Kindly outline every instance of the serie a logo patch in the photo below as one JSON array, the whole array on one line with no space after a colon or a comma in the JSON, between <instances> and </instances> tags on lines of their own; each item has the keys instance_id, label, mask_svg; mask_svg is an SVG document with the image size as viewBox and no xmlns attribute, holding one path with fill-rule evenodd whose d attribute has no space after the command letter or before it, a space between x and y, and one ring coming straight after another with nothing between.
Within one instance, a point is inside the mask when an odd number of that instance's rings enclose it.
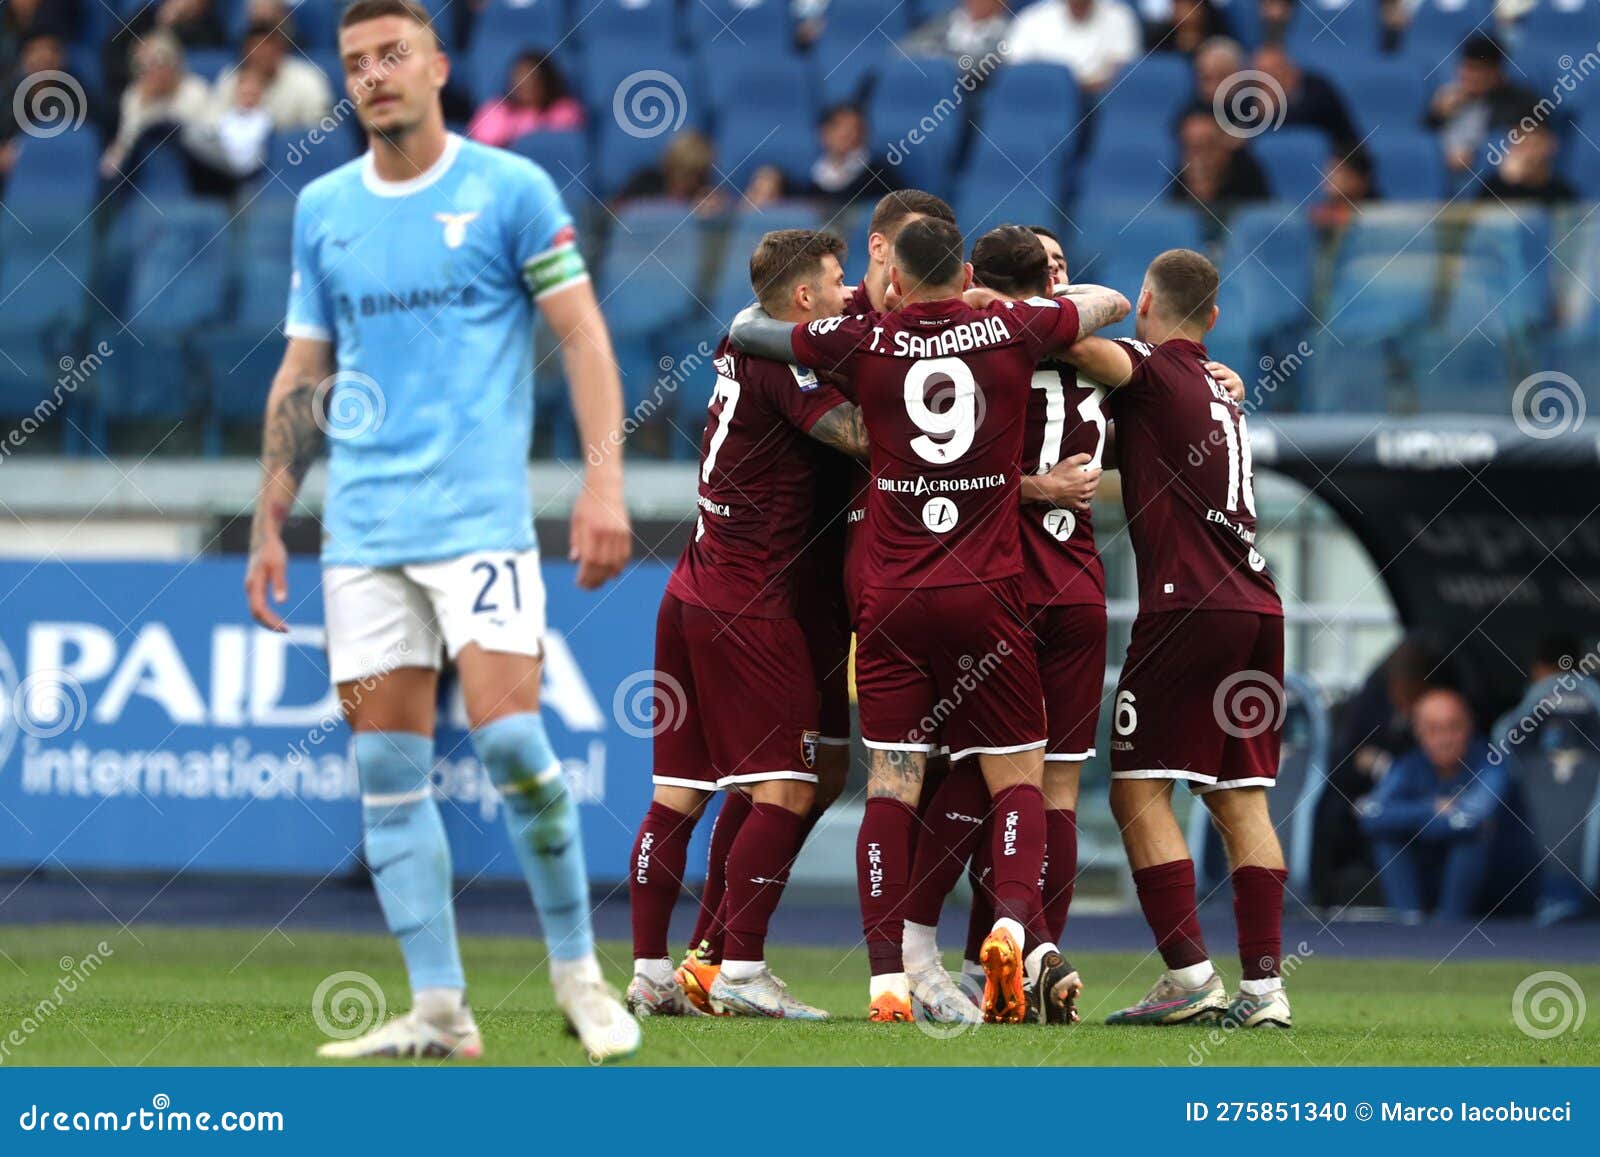
<instances>
[{"instance_id":1,"label":"serie a logo patch","mask_svg":"<svg viewBox=\"0 0 1600 1157\"><path fill-rule=\"evenodd\" d=\"M820 732L812 730L802 732L801 741L801 754L804 765L808 770L814 768L820 743Z\"/></svg>"}]
</instances>

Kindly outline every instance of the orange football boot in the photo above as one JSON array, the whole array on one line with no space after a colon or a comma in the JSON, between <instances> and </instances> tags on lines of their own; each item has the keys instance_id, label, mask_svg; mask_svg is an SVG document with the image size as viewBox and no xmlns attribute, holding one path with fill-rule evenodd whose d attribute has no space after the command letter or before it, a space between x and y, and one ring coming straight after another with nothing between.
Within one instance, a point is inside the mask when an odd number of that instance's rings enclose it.
<instances>
[{"instance_id":1,"label":"orange football boot","mask_svg":"<svg viewBox=\"0 0 1600 1157\"><path fill-rule=\"evenodd\" d=\"M686 954L681 965L675 971L675 976L690 1002L707 1015L726 1015L713 1007L709 997L710 989L720 973L720 964L712 964L701 959L698 948L692 948Z\"/></svg>"},{"instance_id":2,"label":"orange football boot","mask_svg":"<svg viewBox=\"0 0 1600 1157\"><path fill-rule=\"evenodd\" d=\"M873 998L869 1006L869 1021L875 1023L911 1022L914 1017L909 999L897 993L885 991Z\"/></svg>"},{"instance_id":3,"label":"orange football boot","mask_svg":"<svg viewBox=\"0 0 1600 1157\"><path fill-rule=\"evenodd\" d=\"M985 971L985 985L983 1003L984 1020L988 1023L1022 1023L1026 1009L1024 965L1022 947L1009 930L998 926L985 938L980 951L979 961Z\"/></svg>"}]
</instances>

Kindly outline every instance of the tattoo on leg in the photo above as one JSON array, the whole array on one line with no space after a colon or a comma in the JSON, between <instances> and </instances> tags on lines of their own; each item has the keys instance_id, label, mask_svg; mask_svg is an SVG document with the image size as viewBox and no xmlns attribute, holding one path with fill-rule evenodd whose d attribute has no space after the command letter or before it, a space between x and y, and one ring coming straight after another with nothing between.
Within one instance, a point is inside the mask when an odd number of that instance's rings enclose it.
<instances>
[{"instance_id":1,"label":"tattoo on leg","mask_svg":"<svg viewBox=\"0 0 1600 1157\"><path fill-rule=\"evenodd\" d=\"M919 799L926 766L926 753L920 752L871 749L868 776L868 797L884 797L897 799L915 808Z\"/></svg>"}]
</instances>

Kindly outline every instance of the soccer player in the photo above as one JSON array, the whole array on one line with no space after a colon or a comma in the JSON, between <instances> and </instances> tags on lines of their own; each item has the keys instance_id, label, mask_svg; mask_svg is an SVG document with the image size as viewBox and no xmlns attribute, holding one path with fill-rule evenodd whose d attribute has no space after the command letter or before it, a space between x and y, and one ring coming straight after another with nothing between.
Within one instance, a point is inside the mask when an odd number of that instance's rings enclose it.
<instances>
[{"instance_id":1,"label":"soccer player","mask_svg":"<svg viewBox=\"0 0 1600 1157\"><path fill-rule=\"evenodd\" d=\"M331 442L321 564L330 672L351 727L362 796L366 856L386 922L401 946L413 992L412 1011L357 1039L323 1045L325 1056L478 1056L483 1044L468 1005L453 916L451 859L431 781L438 670L445 650L457 667L475 748L502 797L509 833L541 919L557 1003L585 1049L597 1060L630 1054L641 1041L638 1026L604 982L595 956L579 817L542 722L539 700L544 599L525 470L532 432L533 328L537 309L558 337L580 431L590 445L620 446L621 394L607 330L575 243L573 222L548 176L529 161L446 132L439 98L450 69L423 8L409 0L357 0L342 16L338 40L346 87L369 141L367 154L306 186L296 207L286 353L269 393L246 591L254 618L269 629L286 629L278 609L288 596L282 527L327 428ZM592 590L621 571L631 546L617 454L590 464L570 515L579 586Z\"/></svg>"},{"instance_id":2,"label":"soccer player","mask_svg":"<svg viewBox=\"0 0 1600 1157\"><path fill-rule=\"evenodd\" d=\"M1041 878L1043 927L1038 936L1060 944L1073 894L1077 863L1076 811L1083 761L1093 756L1106 652L1104 572L1093 535L1090 506L1108 450L1109 425L1103 411L1105 387L1053 356L1042 362L1034 374L1024 447L1023 470L1042 475L1051 472L1070 451L1079 454L1082 494L1067 502L1039 501L1022 506L1023 594L1043 687L1048 734L1043 781L1047 828L1045 868ZM958 768L940 787L924 816L931 837L919 842L907 912L905 948L915 994L919 971L936 985L942 975L935 939L939 911L971 853L980 852L973 865L974 887L964 977L983 977L977 959L994 915L983 882L990 869L978 829L987 809L982 779L968 767ZM1013 301L1049 295L1051 287L1067 287L1067 268L1058 242L1038 227L1001 226L979 238L972 255L975 284ZM1047 960L1029 991L1028 1019L1046 1023L1072 1023L1081 982L1066 960ZM1220 382L1243 397L1243 382L1227 366L1207 363Z\"/></svg>"},{"instance_id":3,"label":"soccer player","mask_svg":"<svg viewBox=\"0 0 1600 1157\"><path fill-rule=\"evenodd\" d=\"M626 998L640 1015L698 1015L667 955L668 927L683 875L689 836L715 790L747 791L750 806L726 849L725 952L705 997L713 1009L738 1014L821 1021L827 1014L794 998L764 963L764 939L815 802L819 704L810 651L795 610L801 571L796 564L811 532L821 443L848 454L865 455L866 442L857 408L793 358L767 360L738 352L724 340L715 357L717 380L702 443L698 522L670 580L658 614L655 663L662 684L657 703L684 702L688 709L656 729L653 799L636 837L630 881L636 971ZM842 240L829 233L785 229L765 235L749 262L756 298L774 315L796 324L837 316L845 299Z\"/></svg>"},{"instance_id":4,"label":"soccer player","mask_svg":"<svg viewBox=\"0 0 1600 1157\"><path fill-rule=\"evenodd\" d=\"M1280 972L1282 906L1286 872L1264 792L1275 780L1279 759L1283 665L1283 611L1264 558L1258 550L1249 434L1238 402L1207 369L1203 338L1215 323L1218 273L1203 255L1182 249L1163 252L1149 265L1137 302L1136 341L1086 340L1067 352L1068 361L1114 389L1110 399L1141 602L1114 702L1111 804L1123 837L1142 907L1167 969L1141 1002L1109 1016L1110 1024L1161 1024L1225 1017L1243 1027L1291 1025L1291 1015ZM1243 977L1232 1002L1209 958L1197 919L1194 867L1170 801L1173 784L1181 779L1200 795L1227 847ZM1276 700L1266 727L1246 711L1254 695Z\"/></svg>"},{"instance_id":5,"label":"soccer player","mask_svg":"<svg viewBox=\"0 0 1600 1157\"><path fill-rule=\"evenodd\" d=\"M1127 302L1112 290L1084 289L1074 302L999 303L987 310L972 309L961 299L971 280L957 227L925 218L903 227L893 247L889 280L901 307L892 313L825 319L803 327L777 323L752 308L739 315L731 335L735 345L768 356L788 356L844 377L860 406L872 446L866 572L858 622L857 675L864 741L871 752L867 808L858 842L858 881L872 972L868 1018L882 1022L911 1020L910 992L902 954L902 911L926 758L941 736L955 758L977 754L995 808L996 924L984 947L986 1020L1015 1022L1024 1012L1025 927L1038 903L1038 877L1043 855L1042 758L1044 727L1038 670L1021 625L1017 505L1024 415L1034 366L1043 354L1126 314Z\"/></svg>"}]
</instances>

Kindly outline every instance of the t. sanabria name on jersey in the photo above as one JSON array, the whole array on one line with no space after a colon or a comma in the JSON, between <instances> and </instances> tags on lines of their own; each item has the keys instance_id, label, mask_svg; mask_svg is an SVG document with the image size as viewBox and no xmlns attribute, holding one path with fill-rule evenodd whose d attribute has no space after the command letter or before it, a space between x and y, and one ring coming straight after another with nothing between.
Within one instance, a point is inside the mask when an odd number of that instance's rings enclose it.
<instances>
[{"instance_id":1,"label":"t. sanabria name on jersey","mask_svg":"<svg viewBox=\"0 0 1600 1157\"><path fill-rule=\"evenodd\" d=\"M946 356L994 345L1002 345L1012 340L1012 334L998 315L950 325L936 333L924 335L898 330L892 334L894 356L922 359ZM883 344L884 327L875 325L870 349L874 352L885 352L888 348Z\"/></svg>"}]
</instances>

